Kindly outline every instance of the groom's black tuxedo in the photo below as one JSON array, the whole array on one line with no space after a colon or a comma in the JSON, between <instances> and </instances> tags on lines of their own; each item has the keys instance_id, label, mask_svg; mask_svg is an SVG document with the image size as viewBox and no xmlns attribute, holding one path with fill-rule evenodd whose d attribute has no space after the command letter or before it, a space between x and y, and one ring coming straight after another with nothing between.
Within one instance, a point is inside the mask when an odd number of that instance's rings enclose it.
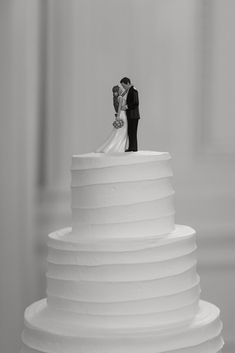
<instances>
[{"instance_id":1,"label":"groom's black tuxedo","mask_svg":"<svg viewBox=\"0 0 235 353\"><path fill-rule=\"evenodd\" d=\"M139 109L139 104L138 91L133 87L135 86L131 86L128 91L126 100L127 108L126 112L128 120L129 119L138 119L140 118Z\"/></svg>"},{"instance_id":2,"label":"groom's black tuxedo","mask_svg":"<svg viewBox=\"0 0 235 353\"><path fill-rule=\"evenodd\" d=\"M138 91L132 86L131 86L128 91L126 101L127 108L126 110L126 114L128 122L128 129L129 147L127 151L137 151L138 149L137 136L137 132L138 122L140 118L139 109L139 104Z\"/></svg>"}]
</instances>

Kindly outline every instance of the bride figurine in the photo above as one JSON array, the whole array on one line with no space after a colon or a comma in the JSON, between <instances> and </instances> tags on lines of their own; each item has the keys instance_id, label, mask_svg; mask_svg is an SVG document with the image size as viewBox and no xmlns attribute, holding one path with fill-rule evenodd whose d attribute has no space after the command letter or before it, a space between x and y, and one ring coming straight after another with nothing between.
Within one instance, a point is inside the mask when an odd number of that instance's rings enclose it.
<instances>
[{"instance_id":1,"label":"bride figurine","mask_svg":"<svg viewBox=\"0 0 235 353\"><path fill-rule=\"evenodd\" d=\"M116 117L113 123L113 128L110 135L107 139L96 151L98 153L116 153L125 152L128 143L127 124L127 119L125 110L126 104L126 91L124 91L117 85L112 88L113 96L113 100L114 108L116 112L115 117Z\"/></svg>"}]
</instances>

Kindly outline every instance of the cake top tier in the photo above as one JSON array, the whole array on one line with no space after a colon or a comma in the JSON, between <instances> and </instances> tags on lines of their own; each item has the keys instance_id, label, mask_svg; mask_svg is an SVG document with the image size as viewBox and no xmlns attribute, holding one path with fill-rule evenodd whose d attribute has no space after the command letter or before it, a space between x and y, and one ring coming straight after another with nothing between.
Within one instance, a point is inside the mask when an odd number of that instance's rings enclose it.
<instances>
[{"instance_id":1,"label":"cake top tier","mask_svg":"<svg viewBox=\"0 0 235 353\"><path fill-rule=\"evenodd\" d=\"M158 161L168 160L172 158L168 152L146 151L140 151L136 152L127 152L111 154L99 153L89 153L77 155L72 155L72 164L71 169L74 170L86 169L101 168L112 166L121 165L125 165Z\"/></svg>"}]
</instances>

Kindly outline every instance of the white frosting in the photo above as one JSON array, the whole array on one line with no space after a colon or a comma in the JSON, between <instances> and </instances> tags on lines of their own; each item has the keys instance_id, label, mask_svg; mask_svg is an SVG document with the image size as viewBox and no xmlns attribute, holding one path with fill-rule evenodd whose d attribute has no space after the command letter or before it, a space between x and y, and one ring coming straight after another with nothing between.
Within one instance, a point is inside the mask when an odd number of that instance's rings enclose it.
<instances>
[{"instance_id":1,"label":"white frosting","mask_svg":"<svg viewBox=\"0 0 235 353\"><path fill-rule=\"evenodd\" d=\"M127 205L91 208L73 208L73 212L74 222L86 223L91 224L105 224L133 222L141 220L149 220L163 217L169 214L174 214L173 200L172 196L168 196L168 197L160 199L156 199Z\"/></svg>"},{"instance_id":2,"label":"white frosting","mask_svg":"<svg viewBox=\"0 0 235 353\"><path fill-rule=\"evenodd\" d=\"M91 208L116 206L129 205L157 200L172 195L174 191L169 181L164 179L129 182L118 182L106 184L87 185L87 186L72 187L72 208ZM155 218L158 218L158 214L156 214Z\"/></svg>"},{"instance_id":3,"label":"white frosting","mask_svg":"<svg viewBox=\"0 0 235 353\"><path fill-rule=\"evenodd\" d=\"M200 299L200 279L196 270L196 233L191 227L174 224L174 192L170 180L172 173L169 162L171 157L168 152L139 151L135 153L103 154L95 153L73 156L71 170L71 192L72 226L49 234L48 241L47 297L29 306L25 311L25 329L22 335L23 344L21 353L148 353L218 353L224 344L221 335L222 324L219 318L219 308Z\"/></svg>"},{"instance_id":4,"label":"white frosting","mask_svg":"<svg viewBox=\"0 0 235 353\"><path fill-rule=\"evenodd\" d=\"M166 177L172 177L172 171L169 163L169 159L165 160L146 161L144 164L145 168L143 168L143 163L130 164L105 166L97 168L81 169L76 169L75 165L72 166L71 173L71 186L79 186L96 184L105 183L117 182L122 181L134 181L150 179L158 179ZM77 163L75 156L73 159L73 164Z\"/></svg>"},{"instance_id":5,"label":"white frosting","mask_svg":"<svg viewBox=\"0 0 235 353\"><path fill-rule=\"evenodd\" d=\"M160 218L133 222L106 224L98 225L100 224L88 224L78 223L73 221L73 233L75 237L98 238L114 238L118 237L122 238L127 237L142 237L146 231L146 236L152 236L155 234L158 236L162 236L166 234L171 231L174 227L174 214Z\"/></svg>"},{"instance_id":6,"label":"white frosting","mask_svg":"<svg viewBox=\"0 0 235 353\"><path fill-rule=\"evenodd\" d=\"M74 237L85 238L109 238L118 237L122 238L129 237L164 235L174 229L174 209L173 198L174 192L169 178L173 175L169 163L170 155L167 153L146 152L142 151L137 153L130 153L114 155L92 154L73 156L72 160L71 177L71 196L72 218L72 226Z\"/></svg>"},{"instance_id":7,"label":"white frosting","mask_svg":"<svg viewBox=\"0 0 235 353\"><path fill-rule=\"evenodd\" d=\"M160 238L153 236L149 237L145 236L141 238L131 237L127 237L122 239L118 238L97 239L95 238L91 239L74 237L72 232L72 228L68 227L49 234L48 239L48 246L53 249L87 251L99 251L108 252L112 251L125 253L125 251L129 250L133 251L142 249L149 249L158 246L159 248L158 257L162 258L165 248L169 252L172 246L174 249L170 254L174 256L175 247L178 245L177 251L182 251L182 246L186 245L192 248L195 248L195 230L188 226L182 225L176 225L175 230ZM183 243L179 241L183 239ZM162 244L165 247L161 248Z\"/></svg>"},{"instance_id":8,"label":"white frosting","mask_svg":"<svg viewBox=\"0 0 235 353\"><path fill-rule=\"evenodd\" d=\"M193 303L196 302L200 294L200 288L197 282L196 285L182 292L178 292L174 294L170 295L150 298L140 300L109 302L101 303L103 302L91 302L85 301L71 300L61 297L52 296L48 296L47 301L51 307L58 308L72 312L80 313L84 314L103 315L129 315L138 313L139 315L148 313L168 311L176 309L181 307L188 306Z\"/></svg>"},{"instance_id":9,"label":"white frosting","mask_svg":"<svg viewBox=\"0 0 235 353\"><path fill-rule=\"evenodd\" d=\"M75 353L79 352L88 353L116 353L120 352L125 353L161 353L165 352L186 353L216 353L223 347L223 341L221 337L222 324L219 318L219 310L216 306L204 301L200 301L199 309L193 320L184 325L178 326L168 326L167 329L161 329L153 325L151 328L131 329L87 329L87 327L77 321L76 316L69 315L61 310L56 312L47 306L45 298L33 304L25 310L25 329L22 334L22 340L24 344L20 353L50 352L51 353Z\"/></svg>"},{"instance_id":10,"label":"white frosting","mask_svg":"<svg viewBox=\"0 0 235 353\"><path fill-rule=\"evenodd\" d=\"M125 165L130 164L134 164L146 162L159 161L168 160L172 158L168 152L146 151L139 151L137 152L128 152L130 153L122 152L124 153L119 152L116 154L94 153L95 152L85 154L75 155L72 156L72 170L77 169L81 170L86 169L100 168L105 167Z\"/></svg>"},{"instance_id":11,"label":"white frosting","mask_svg":"<svg viewBox=\"0 0 235 353\"><path fill-rule=\"evenodd\" d=\"M123 239L118 238L107 241L99 241L91 240L81 243L70 239L71 227L49 235L48 250L47 292L48 296L48 303L51 307L77 313L77 320L82 320L83 324L92 327L139 327L146 327L157 321L159 326L186 321L193 318L197 309L200 292L199 278L196 272L196 253L195 231L189 227L176 225L175 230L161 239L157 237L143 238Z\"/></svg>"}]
</instances>

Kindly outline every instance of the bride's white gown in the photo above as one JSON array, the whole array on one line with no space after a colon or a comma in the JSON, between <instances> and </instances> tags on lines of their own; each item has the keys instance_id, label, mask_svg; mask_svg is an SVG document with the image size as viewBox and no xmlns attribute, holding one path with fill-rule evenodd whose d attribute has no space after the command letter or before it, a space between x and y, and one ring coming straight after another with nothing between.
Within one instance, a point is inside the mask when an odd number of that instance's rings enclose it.
<instances>
[{"instance_id":1,"label":"bride's white gown","mask_svg":"<svg viewBox=\"0 0 235 353\"><path fill-rule=\"evenodd\" d=\"M107 139L101 146L96 149L96 152L111 153L121 152L125 152L125 150L127 147L128 142L127 129L127 123L126 112L122 110L121 109L120 115L120 119L124 120L124 125L120 128L116 129L114 126L113 128L110 135ZM124 97L122 104L123 107L126 103L126 100Z\"/></svg>"}]
</instances>

